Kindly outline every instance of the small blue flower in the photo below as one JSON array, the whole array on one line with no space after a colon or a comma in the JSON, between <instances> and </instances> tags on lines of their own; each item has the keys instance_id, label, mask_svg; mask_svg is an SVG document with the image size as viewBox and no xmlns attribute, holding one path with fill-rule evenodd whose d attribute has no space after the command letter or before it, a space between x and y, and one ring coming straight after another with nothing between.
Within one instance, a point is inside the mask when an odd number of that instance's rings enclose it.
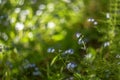
<instances>
[{"instance_id":1,"label":"small blue flower","mask_svg":"<svg viewBox=\"0 0 120 80\"><path fill-rule=\"evenodd\" d=\"M53 48L48 48L47 51L49 53L54 53L55 51L55 49Z\"/></svg>"},{"instance_id":2,"label":"small blue flower","mask_svg":"<svg viewBox=\"0 0 120 80\"><path fill-rule=\"evenodd\" d=\"M71 62L67 64L67 69L70 70L68 69L73 69L78 66L77 65L77 64L73 62Z\"/></svg>"},{"instance_id":3,"label":"small blue flower","mask_svg":"<svg viewBox=\"0 0 120 80\"><path fill-rule=\"evenodd\" d=\"M34 76L38 76L42 73L40 71L36 71L34 72L33 73Z\"/></svg>"},{"instance_id":4,"label":"small blue flower","mask_svg":"<svg viewBox=\"0 0 120 80\"><path fill-rule=\"evenodd\" d=\"M62 54L74 54L74 50L73 49L69 49L67 50Z\"/></svg>"}]
</instances>

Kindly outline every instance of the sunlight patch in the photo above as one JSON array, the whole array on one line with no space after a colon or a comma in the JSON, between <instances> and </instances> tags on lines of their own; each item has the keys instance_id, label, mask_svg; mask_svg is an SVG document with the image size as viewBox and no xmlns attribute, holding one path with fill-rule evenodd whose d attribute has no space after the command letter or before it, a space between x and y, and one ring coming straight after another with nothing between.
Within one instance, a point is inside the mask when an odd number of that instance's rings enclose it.
<instances>
[{"instance_id":1,"label":"sunlight patch","mask_svg":"<svg viewBox=\"0 0 120 80\"><path fill-rule=\"evenodd\" d=\"M49 28L51 29L55 27L55 23L53 22L48 22L48 28Z\"/></svg>"},{"instance_id":2,"label":"sunlight patch","mask_svg":"<svg viewBox=\"0 0 120 80\"><path fill-rule=\"evenodd\" d=\"M19 22L17 22L15 26L15 29L20 31L21 30L25 29L24 28L24 24Z\"/></svg>"}]
</instances>

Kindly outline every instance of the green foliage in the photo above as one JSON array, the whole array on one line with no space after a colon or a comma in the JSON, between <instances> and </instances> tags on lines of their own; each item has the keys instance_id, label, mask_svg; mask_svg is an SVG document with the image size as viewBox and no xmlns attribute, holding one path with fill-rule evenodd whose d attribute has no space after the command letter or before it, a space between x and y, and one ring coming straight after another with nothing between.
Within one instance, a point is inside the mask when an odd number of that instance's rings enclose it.
<instances>
[{"instance_id":1,"label":"green foliage","mask_svg":"<svg viewBox=\"0 0 120 80\"><path fill-rule=\"evenodd\" d=\"M119 4L120 0L42 0L44 1L38 0L0 0L0 80L119 80L120 78L120 48L119 50L120 44L120 32L119 25L120 27Z\"/></svg>"}]
</instances>

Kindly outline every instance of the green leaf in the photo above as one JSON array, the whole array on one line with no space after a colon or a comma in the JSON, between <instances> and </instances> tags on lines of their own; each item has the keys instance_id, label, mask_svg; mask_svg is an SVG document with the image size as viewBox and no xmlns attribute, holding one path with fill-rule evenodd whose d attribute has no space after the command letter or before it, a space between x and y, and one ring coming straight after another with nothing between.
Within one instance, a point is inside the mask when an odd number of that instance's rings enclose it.
<instances>
[{"instance_id":1,"label":"green leaf","mask_svg":"<svg viewBox=\"0 0 120 80\"><path fill-rule=\"evenodd\" d=\"M54 57L51 62L50 66L52 66L55 62L59 56L60 55L58 55Z\"/></svg>"}]
</instances>

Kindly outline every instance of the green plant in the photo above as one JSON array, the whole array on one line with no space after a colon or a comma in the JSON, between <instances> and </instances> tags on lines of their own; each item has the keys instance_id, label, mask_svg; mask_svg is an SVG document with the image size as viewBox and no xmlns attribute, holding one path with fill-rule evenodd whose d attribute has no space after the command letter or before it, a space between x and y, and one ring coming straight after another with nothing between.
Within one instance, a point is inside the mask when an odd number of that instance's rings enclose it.
<instances>
[{"instance_id":1,"label":"green plant","mask_svg":"<svg viewBox=\"0 0 120 80\"><path fill-rule=\"evenodd\" d=\"M120 40L119 17L120 19L119 12L119 0L79 0L46 0L42 1L34 0L0 0L0 44L1 42L0 49L0 80L40 80L119 80L120 68L120 48L119 50L120 44Z\"/></svg>"}]
</instances>

